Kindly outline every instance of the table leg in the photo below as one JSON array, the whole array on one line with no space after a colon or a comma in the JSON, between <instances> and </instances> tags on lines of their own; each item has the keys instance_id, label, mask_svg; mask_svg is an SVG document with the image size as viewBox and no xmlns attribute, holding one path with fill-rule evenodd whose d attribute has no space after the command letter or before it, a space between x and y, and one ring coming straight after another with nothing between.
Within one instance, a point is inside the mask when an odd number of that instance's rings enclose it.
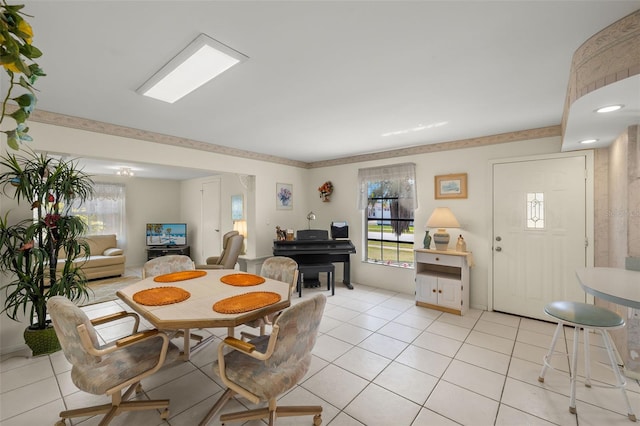
<instances>
[{"instance_id":1,"label":"table leg","mask_svg":"<svg viewBox=\"0 0 640 426\"><path fill-rule=\"evenodd\" d=\"M190 329L186 329L182 332L184 333L183 338L184 339L183 344L183 351L182 356L183 360L188 361L190 358L191 349L190 344Z\"/></svg>"},{"instance_id":2,"label":"table leg","mask_svg":"<svg viewBox=\"0 0 640 426\"><path fill-rule=\"evenodd\" d=\"M184 361L190 360L190 356L195 353L202 348L215 339L215 335L211 335L205 338L203 336L192 334L190 333L190 329L185 329L178 332L178 334L183 334L184 341L183 344L183 349L180 358ZM190 344L191 340L197 340L196 344L192 346Z\"/></svg>"}]
</instances>

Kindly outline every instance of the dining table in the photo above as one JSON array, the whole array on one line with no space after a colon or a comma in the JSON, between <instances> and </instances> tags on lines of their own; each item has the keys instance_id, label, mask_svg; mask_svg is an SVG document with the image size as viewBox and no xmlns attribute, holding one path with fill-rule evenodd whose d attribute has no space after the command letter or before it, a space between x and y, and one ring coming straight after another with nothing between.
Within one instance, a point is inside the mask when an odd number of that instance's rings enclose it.
<instances>
[{"instance_id":1,"label":"dining table","mask_svg":"<svg viewBox=\"0 0 640 426\"><path fill-rule=\"evenodd\" d=\"M229 336L233 336L234 328L246 323L280 311L290 306L290 285L287 283L239 271L226 269L183 271L147 278L117 291L116 295L132 309L159 330L174 331L184 334L182 358L187 361L193 353L211 341L215 336L203 337L193 348L190 343L191 329L227 328Z\"/></svg>"},{"instance_id":2,"label":"dining table","mask_svg":"<svg viewBox=\"0 0 640 426\"><path fill-rule=\"evenodd\" d=\"M640 309L640 271L608 267L586 267L576 269L576 275L580 285L586 293L607 301L620 305L635 309ZM631 370L619 359L619 363L625 376L635 379L640 379L640 371ZM640 341L634 343L640 347Z\"/></svg>"}]
</instances>

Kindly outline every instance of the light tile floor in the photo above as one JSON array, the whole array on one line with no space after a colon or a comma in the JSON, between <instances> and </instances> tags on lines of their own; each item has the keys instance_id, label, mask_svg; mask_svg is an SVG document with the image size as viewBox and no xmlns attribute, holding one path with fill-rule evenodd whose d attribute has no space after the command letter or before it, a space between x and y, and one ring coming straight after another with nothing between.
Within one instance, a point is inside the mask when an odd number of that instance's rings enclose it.
<instances>
[{"instance_id":1,"label":"light tile floor","mask_svg":"<svg viewBox=\"0 0 640 426\"><path fill-rule=\"evenodd\" d=\"M323 405L323 424L332 426L375 425L594 425L630 425L619 390L577 385L577 416L568 412L569 383L565 357L554 358L558 370L548 371L544 384L537 381L542 361L556 324L493 312L473 310L463 317L415 306L412 296L356 284L353 292L340 286L334 296L328 299L310 371L301 383L280 399L281 404ZM0 424L4 426L27 425L54 425L62 409L108 402L107 398L90 395L77 390L70 379L70 365L61 353L36 358L8 357L0 361ZM138 412L120 415L111 423L115 425L196 425L223 391L212 369L217 343L213 343L193 356L189 362L175 362L143 382L146 398L171 398L171 415L167 421L161 420L157 412ZM597 362L605 355L595 335L592 342L592 377L604 383L612 381L612 373ZM116 301L85 307L91 318L124 309L124 305ZM109 340L128 333L129 324L98 328L101 339ZM636 381L628 381L629 399L640 415L640 387ZM280 425L312 424L310 418L279 418ZM251 405L244 400L231 400L223 411L235 411ZM73 424L96 425L100 419L94 417L74 420ZM324 289L304 289L303 298L310 296ZM226 330L201 330L223 338ZM253 420L246 425L265 424ZM570 345L572 332L566 331ZM219 424L217 416L209 424ZM294 294L294 303L301 300Z\"/></svg>"}]
</instances>

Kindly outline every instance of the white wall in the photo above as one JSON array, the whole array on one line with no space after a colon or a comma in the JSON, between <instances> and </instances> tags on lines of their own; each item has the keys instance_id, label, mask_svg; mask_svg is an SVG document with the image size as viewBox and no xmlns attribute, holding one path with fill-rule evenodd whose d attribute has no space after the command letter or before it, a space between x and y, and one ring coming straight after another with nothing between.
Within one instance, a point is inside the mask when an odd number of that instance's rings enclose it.
<instances>
[{"instance_id":1,"label":"white wall","mask_svg":"<svg viewBox=\"0 0 640 426\"><path fill-rule=\"evenodd\" d=\"M147 223L162 222L181 222L180 205L176 200L180 200L180 182L163 179L148 179L136 177L129 178L125 177L100 175L92 177L95 182L105 182L120 183L125 186L126 199L125 210L125 219L126 227L124 236L118 236L118 247L125 249L126 267L139 267L147 260L145 239Z\"/></svg>"},{"instance_id":2,"label":"white wall","mask_svg":"<svg viewBox=\"0 0 640 426\"><path fill-rule=\"evenodd\" d=\"M306 211L301 206L305 205L306 199L303 188L306 182L306 170L298 168L248 159L233 157L181 147L171 146L33 122L30 126L30 135L35 139L24 148L67 154L73 157L101 158L125 162L129 161L195 168L210 171L255 175L255 198L254 202L256 223L248 229L250 234L248 250L253 254L270 255L275 232L275 224L285 227L296 228L306 224ZM162 199L158 200L158 182L150 179L141 181L136 185L128 183L127 194L132 208L127 208L127 219L131 221L130 227L144 232L144 225L148 221L165 221L183 217L186 206L181 207L173 196ZM0 354L8 353L25 347L22 334L27 322L15 323L2 314L0 318ZM294 183L296 208L290 211L275 211L275 188L276 182ZM137 236L135 231L128 237L128 263L142 265L144 253L143 237ZM0 206L2 214L16 205L12 201L0 194ZM28 208L22 206L19 216L28 217ZM180 191L180 183L173 182L176 193ZM3 139L0 151L4 151L6 144ZM6 277L0 277L0 284L6 283ZM160 208L152 206L156 201L160 202ZM0 296L0 303L4 303L3 292Z\"/></svg>"},{"instance_id":3,"label":"white wall","mask_svg":"<svg viewBox=\"0 0 640 426\"><path fill-rule=\"evenodd\" d=\"M468 250L473 252L476 265L471 271L470 302L472 307L486 309L488 302L487 297L488 267L491 260L491 181L489 160L559 152L561 142L559 137L526 141L447 151L383 160L356 163L348 165L314 169L309 170L309 192L314 194L308 206L318 216L314 227L328 229L331 221L346 220L349 224L350 238L359 251L351 260L351 281L410 294L415 294L414 270L366 263L362 261L364 242L364 221L363 212L357 209L357 169L390 164L412 162L416 164L417 184L419 208L415 212L415 248L421 248L427 219L435 207L449 206L461 224L461 232L466 240ZM434 200L434 176L453 173L468 173L468 199ZM328 179L335 185L330 203L324 203L319 200L317 188ZM336 277L341 281L342 268L337 267ZM451 238L450 248L455 248L456 238Z\"/></svg>"},{"instance_id":4,"label":"white wall","mask_svg":"<svg viewBox=\"0 0 640 426\"><path fill-rule=\"evenodd\" d=\"M207 213L202 211L202 185L216 180L220 180L220 230L219 235L221 248L223 234L233 229L233 221L231 215L231 196L240 194L244 196L245 216L249 199L253 192L243 186L237 174L221 173L205 178L192 179L181 182L180 186L181 214L182 220L189 224L189 240L191 247L191 256L196 264L204 264L207 257L214 256L220 253L203 253L202 248L202 215Z\"/></svg>"},{"instance_id":5,"label":"white wall","mask_svg":"<svg viewBox=\"0 0 640 426\"><path fill-rule=\"evenodd\" d=\"M173 166L188 167L220 173L246 174L255 176L255 207L254 212L256 219L254 223L250 223L247 251L258 256L270 255L276 225L295 229L306 225L306 213L307 193L304 189L307 181L307 170L299 168L250 159L235 157L197 150L186 147L173 146L67 128L34 122L30 124L30 134L35 140L28 145L35 149L66 153L76 157L90 157L124 161L143 162ZM294 210L283 210L275 211L275 187L277 182L290 183L294 185Z\"/></svg>"},{"instance_id":6,"label":"white wall","mask_svg":"<svg viewBox=\"0 0 640 426\"><path fill-rule=\"evenodd\" d=\"M254 175L256 179L252 187L244 192L248 215L249 235L246 256L271 256L276 225L297 230L307 228L306 214L312 209L318 217L312 227L328 229L332 220L345 220L349 222L351 239L357 247L358 254L352 257L352 282L414 294L413 270L361 263L363 240L363 216L356 206L358 168L405 162L415 162L417 166L417 180L419 195L419 207L415 215L417 247L421 247L424 224L435 206L450 206L460 222L469 250L473 251L476 262L471 274L471 307L483 308L487 306L487 287L488 265L491 258L490 216L491 210L489 160L559 152L561 141L558 137L455 150L306 170L300 168L172 146L38 123L29 123L34 141L28 145L34 149L65 153L78 157L83 156L125 161L144 162L194 168L226 173ZM136 229L148 221L176 220L173 215L183 221L199 208L199 189L197 181L178 184L181 204L170 199L158 200L158 182L128 183L128 198L134 198L131 211L127 208L127 218ZM434 200L433 178L436 174L468 173L468 200ZM15 325L3 315L0 319L0 350L5 353L7 349L22 345L22 325ZM275 187L278 182L293 184L293 210L276 210ZM143 247L137 248L138 235L129 233L128 249L131 265L139 263L137 256L144 255ZM327 180L332 180L335 189L330 203L321 203L317 188ZM0 199L0 206L4 212L9 205L6 199ZM237 189L231 187L224 195L228 199ZM341 267L336 277L341 280ZM157 208L156 202L161 202L161 208Z\"/></svg>"}]
</instances>

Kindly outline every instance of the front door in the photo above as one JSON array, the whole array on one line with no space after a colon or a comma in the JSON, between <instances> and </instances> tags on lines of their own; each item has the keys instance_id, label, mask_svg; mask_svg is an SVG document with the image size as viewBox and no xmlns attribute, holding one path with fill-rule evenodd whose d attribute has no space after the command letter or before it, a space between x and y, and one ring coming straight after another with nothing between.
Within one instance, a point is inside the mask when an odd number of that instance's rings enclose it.
<instances>
[{"instance_id":1,"label":"front door","mask_svg":"<svg viewBox=\"0 0 640 426\"><path fill-rule=\"evenodd\" d=\"M545 304L554 300L585 301L585 294L578 284L575 274L575 268L587 266L586 200L586 156L576 156L493 164L493 310L546 320L543 310Z\"/></svg>"}]
</instances>

